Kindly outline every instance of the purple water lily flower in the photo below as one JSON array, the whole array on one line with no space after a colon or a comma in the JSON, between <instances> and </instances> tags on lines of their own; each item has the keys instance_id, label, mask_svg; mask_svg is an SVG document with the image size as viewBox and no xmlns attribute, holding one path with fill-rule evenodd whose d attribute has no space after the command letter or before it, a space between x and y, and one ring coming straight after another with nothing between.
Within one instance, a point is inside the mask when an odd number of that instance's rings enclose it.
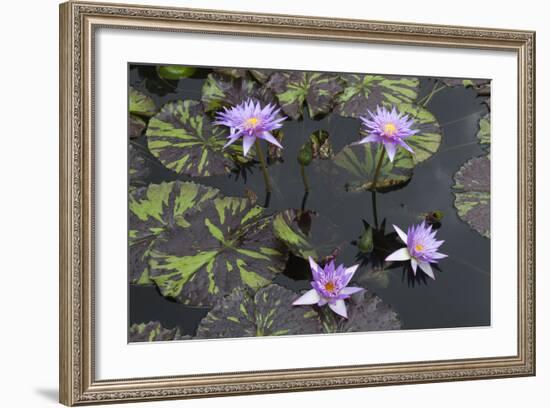
<instances>
[{"instance_id":1,"label":"purple water lily flower","mask_svg":"<svg viewBox=\"0 0 550 408\"><path fill-rule=\"evenodd\" d=\"M424 220L422 223L415 226L409 227L407 233L403 232L400 228L394 225L393 226L400 238L407 246L396 251L386 257L386 261L403 261L410 260L414 275L418 267L431 278L436 279L430 264L437 263L439 259L447 257L447 255L437 252L439 248L444 242L443 240L439 241L435 239L436 232L430 225L426 225Z\"/></svg>"},{"instance_id":2,"label":"purple water lily flower","mask_svg":"<svg viewBox=\"0 0 550 408\"><path fill-rule=\"evenodd\" d=\"M281 123L287 117L279 115L280 107L278 110L275 105L269 104L263 107L259 103L249 100L236 106L229 108L224 108L224 112L218 112L214 124L229 126L230 130L229 141L225 144L224 148L230 145L243 136L243 151L245 157L256 139L262 139L282 149L281 145L271 132L282 127Z\"/></svg>"},{"instance_id":3,"label":"purple water lily flower","mask_svg":"<svg viewBox=\"0 0 550 408\"><path fill-rule=\"evenodd\" d=\"M293 305L307 305L316 304L320 306L328 305L335 313L347 319L347 310L344 300L350 297L353 294L365 290L365 289L357 287L347 287L359 265L346 268L342 265L335 267L334 261L329 262L323 269L309 256L309 261L313 278L311 285L313 288L293 302Z\"/></svg>"},{"instance_id":4,"label":"purple water lily flower","mask_svg":"<svg viewBox=\"0 0 550 408\"><path fill-rule=\"evenodd\" d=\"M355 144L362 144L374 142L383 144L391 162L393 161L396 151L399 146L414 154L414 150L404 140L420 131L411 129L414 124L414 119L409 119L409 115L403 115L398 112L394 106L391 111L383 107L378 106L375 114L368 110L370 118L364 117L360 117L365 130L369 135Z\"/></svg>"}]
</instances>

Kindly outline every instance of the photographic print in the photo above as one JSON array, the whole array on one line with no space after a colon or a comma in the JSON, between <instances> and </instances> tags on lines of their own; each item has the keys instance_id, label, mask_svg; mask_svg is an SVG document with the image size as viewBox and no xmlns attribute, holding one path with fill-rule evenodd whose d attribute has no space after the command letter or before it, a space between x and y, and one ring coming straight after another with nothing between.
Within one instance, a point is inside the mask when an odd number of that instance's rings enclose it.
<instances>
[{"instance_id":1,"label":"photographic print","mask_svg":"<svg viewBox=\"0 0 550 408\"><path fill-rule=\"evenodd\" d=\"M353 332L460 328L491 325L490 226L490 97L490 80L481 78L446 78L375 73L344 73L221 67L205 67L132 63L128 65L128 234L129 342L164 341L265 336L318 335Z\"/></svg>"}]
</instances>

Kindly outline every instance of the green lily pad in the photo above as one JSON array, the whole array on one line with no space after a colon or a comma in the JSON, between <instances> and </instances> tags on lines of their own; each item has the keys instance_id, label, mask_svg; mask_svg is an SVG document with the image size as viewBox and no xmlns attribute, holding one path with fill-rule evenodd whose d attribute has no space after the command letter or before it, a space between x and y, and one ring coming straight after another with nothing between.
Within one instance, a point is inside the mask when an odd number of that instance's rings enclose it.
<instances>
[{"instance_id":1,"label":"green lily pad","mask_svg":"<svg viewBox=\"0 0 550 408\"><path fill-rule=\"evenodd\" d=\"M273 93L268 89L260 85L245 73L242 77L233 77L214 72L208 75L202 89L202 101L206 112L217 111L224 107L235 106L250 99L258 101L263 105L276 102Z\"/></svg>"},{"instance_id":2,"label":"green lily pad","mask_svg":"<svg viewBox=\"0 0 550 408\"><path fill-rule=\"evenodd\" d=\"M344 148L335 156L333 160L336 165L341 168L345 182L346 191L353 192L358 192L372 190L372 184L381 152L384 148L382 144L378 143L367 143L360 145L350 145ZM384 151L384 157L376 184L375 190L381 192L386 192L401 187L410 180L413 174L414 160L411 154L403 148L398 148L392 163Z\"/></svg>"},{"instance_id":3,"label":"green lily pad","mask_svg":"<svg viewBox=\"0 0 550 408\"><path fill-rule=\"evenodd\" d=\"M190 336L182 336L180 333L178 328L170 329L165 329L159 321L151 321L147 323L131 324L129 331L129 343L138 342L145 342L164 341L181 340L190 338Z\"/></svg>"},{"instance_id":4,"label":"green lily pad","mask_svg":"<svg viewBox=\"0 0 550 408\"><path fill-rule=\"evenodd\" d=\"M421 106L410 104L400 104L395 107L400 113L409 115L414 121L413 129L420 130L416 134L406 139L406 143L411 146L415 153L413 158L416 165L426 160L436 153L441 144L442 136L442 130L437 120L431 112Z\"/></svg>"},{"instance_id":5,"label":"green lily pad","mask_svg":"<svg viewBox=\"0 0 550 408\"><path fill-rule=\"evenodd\" d=\"M244 161L241 143L235 143L223 149L227 140L228 130L222 126L213 126L210 119L203 110L200 102L191 100L171 102L163 106L160 112L150 119L146 133L149 150L166 167L179 175L198 176L205 176L222 175L230 172L235 166L235 162Z\"/></svg>"},{"instance_id":6,"label":"green lily pad","mask_svg":"<svg viewBox=\"0 0 550 408\"><path fill-rule=\"evenodd\" d=\"M311 257L320 262L325 258L330 256L337 251L342 243L336 233L337 229L328 219L321 217L315 212L308 210L289 209L274 215L273 222L273 231L275 235L295 256L307 259Z\"/></svg>"},{"instance_id":7,"label":"green lily pad","mask_svg":"<svg viewBox=\"0 0 550 408\"><path fill-rule=\"evenodd\" d=\"M207 315L201 322L197 331L197 338L224 338L270 336L309 334L322 333L322 328L318 313L311 306L293 306L292 302L298 298L297 294L276 284L272 284L259 290L255 294L251 289L243 288L236 290L219 302Z\"/></svg>"},{"instance_id":8,"label":"green lily pad","mask_svg":"<svg viewBox=\"0 0 550 408\"><path fill-rule=\"evenodd\" d=\"M187 78L193 75L196 71L196 67L182 66L177 66L172 65L168 66L158 66L158 73L160 77L165 79L172 80L178 80L183 78Z\"/></svg>"},{"instance_id":9,"label":"green lily pad","mask_svg":"<svg viewBox=\"0 0 550 408\"><path fill-rule=\"evenodd\" d=\"M136 115L131 114L129 117L128 130L130 139L136 139L142 135L147 125L145 121L140 117Z\"/></svg>"},{"instance_id":10,"label":"green lily pad","mask_svg":"<svg viewBox=\"0 0 550 408\"><path fill-rule=\"evenodd\" d=\"M380 297L367 291L363 291L351 296L346 302L348 315L348 319L341 318L333 313L329 308L323 308L321 312L323 327L325 333L359 332L398 330L402 328L402 323L398 315L392 307L384 303Z\"/></svg>"},{"instance_id":11,"label":"green lily pad","mask_svg":"<svg viewBox=\"0 0 550 408\"><path fill-rule=\"evenodd\" d=\"M335 74L308 72L288 71L290 72L276 72L271 75L266 85L275 93L284 113L292 119L298 119L302 117L303 113L303 105L307 104L310 117L315 117L329 113L333 106L335 97L342 89L341 82L339 76Z\"/></svg>"},{"instance_id":12,"label":"green lily pad","mask_svg":"<svg viewBox=\"0 0 550 408\"><path fill-rule=\"evenodd\" d=\"M478 140L481 146L489 150L491 141L491 130L490 113L485 114L480 120L478 125L479 129L477 135Z\"/></svg>"},{"instance_id":13,"label":"green lily pad","mask_svg":"<svg viewBox=\"0 0 550 408\"><path fill-rule=\"evenodd\" d=\"M149 275L149 267L150 249L152 245L159 237L164 232L175 229L182 225L188 225L186 218L191 210L199 210L207 203L220 194L218 190L189 182L176 181L168 183L154 184L131 191L129 198L129 279L130 283L149 284L153 283Z\"/></svg>"},{"instance_id":14,"label":"green lily pad","mask_svg":"<svg viewBox=\"0 0 550 408\"><path fill-rule=\"evenodd\" d=\"M470 225L470 227L485 237L490 238L490 160L488 156L484 156L471 159L464 164L454 176L455 183L453 187L453 192L455 196L454 206L457 210L459 217Z\"/></svg>"},{"instance_id":15,"label":"green lily pad","mask_svg":"<svg viewBox=\"0 0 550 408\"><path fill-rule=\"evenodd\" d=\"M129 96L129 112L130 114L148 117L152 116L156 113L157 109L156 105L153 99L143 93L132 87L130 87Z\"/></svg>"},{"instance_id":16,"label":"green lily pad","mask_svg":"<svg viewBox=\"0 0 550 408\"><path fill-rule=\"evenodd\" d=\"M377 106L385 106L389 108L395 105L399 105L405 103L411 103L417 98L419 90L419 82L418 78L408 77L397 77L376 75L342 74L341 78L343 82L343 90L337 97L334 111L342 116L357 118L367 115L369 110L374 112Z\"/></svg>"},{"instance_id":17,"label":"green lily pad","mask_svg":"<svg viewBox=\"0 0 550 408\"><path fill-rule=\"evenodd\" d=\"M163 295L184 304L195 306L211 306L220 298L230 293L236 288L249 287L255 290L268 284L284 269L288 253L272 233L272 218L266 215L264 208L254 205L247 198L224 197L216 196L186 212L183 216L177 219L177 227L166 230L155 239L150 248L149 274ZM186 200L185 208L192 200ZM175 209L182 211L178 204Z\"/></svg>"}]
</instances>

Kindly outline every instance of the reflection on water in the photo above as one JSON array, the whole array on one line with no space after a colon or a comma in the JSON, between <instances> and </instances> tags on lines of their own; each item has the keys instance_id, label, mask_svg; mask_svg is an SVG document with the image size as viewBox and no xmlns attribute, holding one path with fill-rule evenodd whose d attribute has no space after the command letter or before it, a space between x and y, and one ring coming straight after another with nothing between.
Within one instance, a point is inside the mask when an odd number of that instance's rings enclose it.
<instances>
[{"instance_id":1,"label":"reflection on water","mask_svg":"<svg viewBox=\"0 0 550 408\"><path fill-rule=\"evenodd\" d=\"M490 325L490 240L483 238L457 217L452 195L453 176L465 161L484 153L476 138L478 119L488 111L472 89L458 87L441 89L430 100L428 106L443 128L443 139L439 151L430 159L415 168L414 175L406 187L383 194L346 192L343 185L328 177L325 164L306 167L309 192L305 193L300 166L296 159L305 137L321 129L329 133L333 149L337 152L359 136L359 121L332 114L320 120L313 120L306 115L302 120L284 122L284 146L281 159L284 164L274 163L268 168L274 189L269 196L265 196L262 175L257 163L252 163L228 176L193 178L196 182L218 188L227 196L257 196L258 203L265 203L271 213L292 208L312 211L322 215L330 224L312 222L315 238L336 240L337 262L349 265L360 262L362 268L354 275L357 283L376 293L399 312L405 329L440 328ZM441 211L443 218L439 226L438 238L446 240L441 251L449 255L435 267L436 281L432 280L419 271L415 276L408 264L383 261L389 253L402 246L391 225L407 226L421 221L426 214L435 210ZM157 319L167 328L178 326L184 333L192 334L208 309L187 307L162 297L155 287L129 285L130 324ZM177 99L200 99L202 85L208 70L201 70L197 77L178 82L159 80L151 66L130 69L130 85L148 91L158 106ZM310 275L308 265L303 259L291 256L284 272L274 282L295 290L310 289ZM175 180L179 177L153 162L148 180L152 183ZM368 228L372 228L374 245L372 252L362 253L358 247L358 241ZM433 80L421 79L421 99L433 89ZM146 142L143 136L134 143L146 149Z\"/></svg>"}]
</instances>

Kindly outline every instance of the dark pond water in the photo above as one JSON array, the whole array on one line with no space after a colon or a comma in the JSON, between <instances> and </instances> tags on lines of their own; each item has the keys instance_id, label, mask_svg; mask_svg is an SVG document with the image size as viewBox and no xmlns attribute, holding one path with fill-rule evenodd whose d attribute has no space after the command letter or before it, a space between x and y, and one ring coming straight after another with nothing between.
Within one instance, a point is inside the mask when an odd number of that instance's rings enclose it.
<instances>
[{"instance_id":1,"label":"dark pond water","mask_svg":"<svg viewBox=\"0 0 550 408\"><path fill-rule=\"evenodd\" d=\"M379 223L386 219L386 233L392 232L391 223L405 228L411 224L420 222L423 213L439 209L445 214L437 237L446 241L440 250L450 256L439 263L435 281L424 277L421 271L415 279L411 273L398 268L390 270L378 279L363 279L357 274L358 284L366 286L395 308L401 317L405 329L465 327L490 325L490 240L481 236L459 218L453 205L454 197L451 191L453 176L468 159L485 154L476 139L478 121L488 110L474 90L462 87L449 87L434 95L427 107L437 119L443 130L443 139L439 151L431 158L415 168L414 175L408 185L398 190L376 195L377 218ZM304 195L304 188L296 155L305 138L315 130L324 129L330 133L334 151L338 152L347 142L337 135L351 135L355 140L359 133L359 121L332 114L320 120L314 120L306 116L303 120L285 122L284 137L283 163L270 166L269 171L274 187L268 208L270 212L301 207ZM337 262L349 265L356 263L357 247L351 244L363 231L363 219L373 226L375 222L371 193L349 193L313 166L307 169L311 190L304 206L321 214L338 227L341 244ZM183 333L193 335L199 322L209 309L187 307L162 297L154 286L129 285L129 324L158 320L167 328L179 327ZM129 83L152 97L159 107L172 100L189 99L201 100L201 88L208 70L201 70L191 79L183 79L178 82L160 82L153 66L131 66L129 72ZM195 178L197 182L218 188L227 196L245 196L247 189L256 192L259 197L258 204L263 203L264 183L258 166L243 177L228 176ZM309 280L293 280L281 274L274 282L295 290L310 289ZM155 166L148 181L152 183L175 180L177 176L160 166ZM429 93L434 85L434 78L422 78L419 99ZM307 266L301 259L291 258L287 269L308 271ZM146 148L145 138L141 137L135 142Z\"/></svg>"}]
</instances>

